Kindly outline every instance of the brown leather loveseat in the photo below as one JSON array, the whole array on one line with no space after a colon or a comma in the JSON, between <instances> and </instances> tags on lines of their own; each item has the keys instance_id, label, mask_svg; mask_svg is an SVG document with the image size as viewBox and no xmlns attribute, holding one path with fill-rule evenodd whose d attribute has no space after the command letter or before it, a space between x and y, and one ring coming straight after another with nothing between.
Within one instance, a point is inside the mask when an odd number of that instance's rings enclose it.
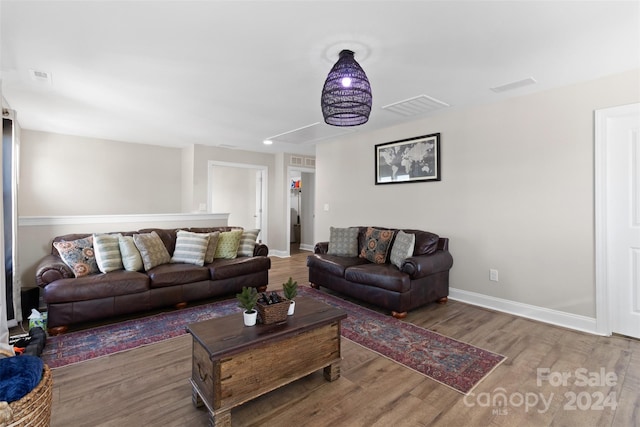
<instances>
[{"instance_id":1,"label":"brown leather loveseat","mask_svg":"<svg viewBox=\"0 0 640 427\"><path fill-rule=\"evenodd\" d=\"M48 314L47 326L52 334L65 332L69 325L170 306L184 307L188 302L226 295L233 295L241 290L243 286L264 290L267 286L270 264L267 245L253 242L253 256L238 256L232 259L216 259L201 266L182 262L166 262L148 270L130 271L123 269L78 277L61 258L55 243L74 241L92 236L91 234L71 234L53 238L51 253L42 259L36 269L36 283L41 287ZM208 228L158 229L146 229L133 232L120 232L121 236L148 235L154 232L159 236L169 255L174 256L178 230L199 233L228 232L240 227L213 227Z\"/></svg>"},{"instance_id":2,"label":"brown leather loveseat","mask_svg":"<svg viewBox=\"0 0 640 427\"><path fill-rule=\"evenodd\" d=\"M453 264L453 259L448 250L448 239L429 232L409 229L401 230L376 227L349 227L349 229L337 229L331 228L333 238L335 230L335 248L332 252L332 241L316 243L313 255L308 256L307 263L311 286L318 289L322 286L335 291L388 310L394 317L401 318L405 317L408 311L429 303L437 301L443 303L447 301L449 290L449 272ZM342 251L339 246L355 237L354 248Z\"/></svg>"}]
</instances>

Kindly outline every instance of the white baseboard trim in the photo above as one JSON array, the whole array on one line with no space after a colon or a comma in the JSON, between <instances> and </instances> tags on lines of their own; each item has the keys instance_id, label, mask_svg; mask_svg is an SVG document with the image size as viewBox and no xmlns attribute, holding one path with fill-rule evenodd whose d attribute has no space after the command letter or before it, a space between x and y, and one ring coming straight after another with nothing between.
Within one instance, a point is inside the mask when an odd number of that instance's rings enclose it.
<instances>
[{"instance_id":1,"label":"white baseboard trim","mask_svg":"<svg viewBox=\"0 0 640 427\"><path fill-rule=\"evenodd\" d=\"M269 250L269 256L273 256L281 258L286 258L290 257L290 256L289 252L285 251L275 250Z\"/></svg>"},{"instance_id":2,"label":"white baseboard trim","mask_svg":"<svg viewBox=\"0 0 640 427\"><path fill-rule=\"evenodd\" d=\"M299 247L300 250L302 251L306 251L313 252L314 250L314 245L304 244L301 243Z\"/></svg>"},{"instance_id":3,"label":"white baseboard trim","mask_svg":"<svg viewBox=\"0 0 640 427\"><path fill-rule=\"evenodd\" d=\"M584 316L559 311L489 296L459 289L449 288L449 298L458 301L494 310L511 314L530 319L597 335L604 335L598 331L596 319Z\"/></svg>"}]
</instances>

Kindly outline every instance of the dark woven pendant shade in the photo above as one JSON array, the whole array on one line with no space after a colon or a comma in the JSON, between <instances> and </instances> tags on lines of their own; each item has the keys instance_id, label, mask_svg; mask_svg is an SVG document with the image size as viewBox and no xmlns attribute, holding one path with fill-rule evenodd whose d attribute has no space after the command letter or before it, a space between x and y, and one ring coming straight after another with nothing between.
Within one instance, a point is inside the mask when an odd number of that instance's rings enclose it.
<instances>
[{"instance_id":1,"label":"dark woven pendant shade","mask_svg":"<svg viewBox=\"0 0 640 427\"><path fill-rule=\"evenodd\" d=\"M371 111L372 97L370 84L364 71L354 58L354 52L347 50L342 50L337 61L330 71L323 87L321 99L322 111L326 124L343 127L360 125L367 122Z\"/></svg>"}]
</instances>

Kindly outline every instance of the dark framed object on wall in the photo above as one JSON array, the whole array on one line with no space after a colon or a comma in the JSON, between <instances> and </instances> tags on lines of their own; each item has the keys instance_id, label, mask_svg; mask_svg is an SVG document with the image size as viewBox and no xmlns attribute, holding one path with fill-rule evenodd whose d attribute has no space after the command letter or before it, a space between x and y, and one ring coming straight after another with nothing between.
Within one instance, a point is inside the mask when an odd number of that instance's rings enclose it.
<instances>
[{"instance_id":1,"label":"dark framed object on wall","mask_svg":"<svg viewBox=\"0 0 640 427\"><path fill-rule=\"evenodd\" d=\"M431 181L441 181L440 154L440 132L428 135L421 136L375 145L375 185Z\"/></svg>"}]
</instances>

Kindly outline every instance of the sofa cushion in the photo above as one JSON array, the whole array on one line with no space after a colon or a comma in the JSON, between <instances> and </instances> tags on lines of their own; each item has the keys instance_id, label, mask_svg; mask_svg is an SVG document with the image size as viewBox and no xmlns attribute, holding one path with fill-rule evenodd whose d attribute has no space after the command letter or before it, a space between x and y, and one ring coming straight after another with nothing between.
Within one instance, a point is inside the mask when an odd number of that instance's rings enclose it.
<instances>
[{"instance_id":1,"label":"sofa cushion","mask_svg":"<svg viewBox=\"0 0 640 427\"><path fill-rule=\"evenodd\" d=\"M399 230L396 235L391 251L390 258L391 263L400 269L405 259L413 255L415 244L415 234L406 233L401 230Z\"/></svg>"},{"instance_id":2,"label":"sofa cushion","mask_svg":"<svg viewBox=\"0 0 640 427\"><path fill-rule=\"evenodd\" d=\"M241 230L231 230L233 231L223 232L220 234L214 257L214 259L233 259L237 257L238 248L243 231Z\"/></svg>"},{"instance_id":3,"label":"sofa cushion","mask_svg":"<svg viewBox=\"0 0 640 427\"><path fill-rule=\"evenodd\" d=\"M431 254L436 252L438 246L439 236L433 233L428 232L419 230L405 229L404 232L414 234L415 236L415 246L413 255L420 255Z\"/></svg>"},{"instance_id":4,"label":"sofa cushion","mask_svg":"<svg viewBox=\"0 0 640 427\"><path fill-rule=\"evenodd\" d=\"M120 234L94 234L93 237L95 256L98 267L103 274L111 271L123 269L123 266L121 254L119 246L119 240Z\"/></svg>"},{"instance_id":5,"label":"sofa cushion","mask_svg":"<svg viewBox=\"0 0 640 427\"><path fill-rule=\"evenodd\" d=\"M330 238L328 248L328 254L332 255L348 257L358 257L358 236L359 230L357 227L341 228L330 227Z\"/></svg>"},{"instance_id":6,"label":"sofa cushion","mask_svg":"<svg viewBox=\"0 0 640 427\"><path fill-rule=\"evenodd\" d=\"M125 270L130 271L139 271L143 269L143 264L142 259L140 253L135 244L132 236L119 236L119 247L121 255L123 266Z\"/></svg>"},{"instance_id":7,"label":"sofa cushion","mask_svg":"<svg viewBox=\"0 0 640 427\"><path fill-rule=\"evenodd\" d=\"M147 275L142 273L122 270L117 270L109 273L65 279L61 279L48 284L44 289L44 298L47 303L58 303L83 301L130 294L148 291L149 287L149 279Z\"/></svg>"},{"instance_id":8,"label":"sofa cushion","mask_svg":"<svg viewBox=\"0 0 640 427\"><path fill-rule=\"evenodd\" d=\"M359 256L371 262L379 264L385 264L394 235L394 231L374 228L369 226L364 236L364 244Z\"/></svg>"},{"instance_id":9,"label":"sofa cushion","mask_svg":"<svg viewBox=\"0 0 640 427\"><path fill-rule=\"evenodd\" d=\"M151 231L153 232L136 234L133 237L135 244L139 251L143 262L144 268L147 271L159 265L170 263L171 258L164 243L156 232L157 231Z\"/></svg>"},{"instance_id":10,"label":"sofa cushion","mask_svg":"<svg viewBox=\"0 0 640 427\"><path fill-rule=\"evenodd\" d=\"M61 241L53 243L63 261L73 272L76 278L99 273L99 271L95 257L95 253L93 247L93 236L88 237L72 241Z\"/></svg>"},{"instance_id":11,"label":"sofa cushion","mask_svg":"<svg viewBox=\"0 0 640 427\"><path fill-rule=\"evenodd\" d=\"M370 263L366 260L358 257L343 257L325 254L312 254L307 257L307 266L310 268L314 268L335 276L342 278L344 278L346 269L349 267Z\"/></svg>"},{"instance_id":12,"label":"sofa cushion","mask_svg":"<svg viewBox=\"0 0 640 427\"><path fill-rule=\"evenodd\" d=\"M213 263L206 265L209 269L212 280L220 280L227 279L264 271L270 269L270 259L267 257L239 257L235 259L216 259Z\"/></svg>"},{"instance_id":13,"label":"sofa cushion","mask_svg":"<svg viewBox=\"0 0 640 427\"><path fill-rule=\"evenodd\" d=\"M209 234L201 234L180 230L177 232L176 246L171 261L173 263L187 263L202 266L204 265L205 257L210 237Z\"/></svg>"},{"instance_id":14,"label":"sofa cushion","mask_svg":"<svg viewBox=\"0 0 640 427\"><path fill-rule=\"evenodd\" d=\"M243 230L241 238L238 249L238 256L243 257L249 257L253 256L255 245L261 229L253 229L249 230Z\"/></svg>"},{"instance_id":15,"label":"sofa cushion","mask_svg":"<svg viewBox=\"0 0 640 427\"><path fill-rule=\"evenodd\" d=\"M355 283L363 284L385 289L396 292L407 292L410 288L410 278L408 274L402 272L392 265L387 263L383 264L368 263L349 267L345 271L345 279Z\"/></svg>"},{"instance_id":16,"label":"sofa cushion","mask_svg":"<svg viewBox=\"0 0 640 427\"><path fill-rule=\"evenodd\" d=\"M173 263L171 264L164 264L147 271L150 281L150 287L155 288L172 286L201 281L209 280L210 276L208 267L202 267L191 264Z\"/></svg>"}]
</instances>

